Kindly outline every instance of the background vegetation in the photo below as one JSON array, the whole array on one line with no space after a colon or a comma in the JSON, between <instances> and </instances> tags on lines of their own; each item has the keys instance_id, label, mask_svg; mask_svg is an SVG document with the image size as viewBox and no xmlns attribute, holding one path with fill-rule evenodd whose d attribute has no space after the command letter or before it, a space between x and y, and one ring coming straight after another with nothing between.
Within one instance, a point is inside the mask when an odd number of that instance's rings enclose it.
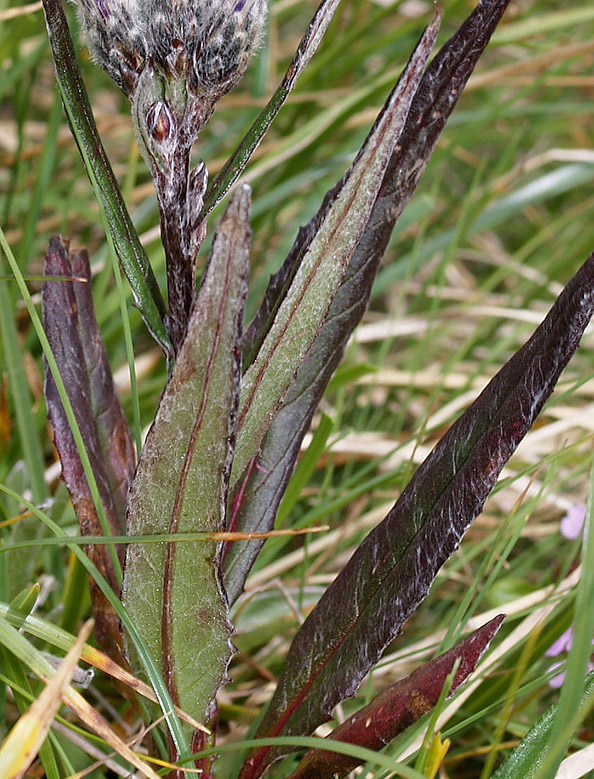
<instances>
[{"instance_id":1,"label":"background vegetation","mask_svg":"<svg viewBox=\"0 0 594 779\"><path fill-rule=\"evenodd\" d=\"M370 527L384 516L417 464L491 376L528 337L567 280L594 248L594 73L593 8L588 2L518 0L512 3L446 129L417 192L398 224L368 312L326 397L279 516L278 527L331 526L319 536L268 541L235 611L238 654L231 669L233 683L221 693L222 740L239 741L269 695L295 627ZM482 514L355 704L344 704L345 712L413 668L436 647L449 645L473 616L481 623L499 610L509 615L473 687L454 698L441 732L453 742L441 769L443 777L485 777L558 694L549 685L552 661L544 652L572 623L578 543L560 534L560 519L586 502L594 425L594 339L589 331L535 428L522 443ZM24 274L39 275L50 234L58 231L91 253L97 314L128 417L141 430L150 422L165 380L165 365L124 291L118 288L98 209L59 103L41 10L0 1L0 210L2 227ZM270 274L285 256L297 230L316 210L325 191L347 168L432 11L424 0L380 4L364 0L344 0L326 38L243 178L253 186L252 314ZM67 535L78 529L55 463L42 394L41 351L15 283L2 279L0 291L0 482L45 508ZM223 100L195 150L215 174L280 79L317 3L304 0L273 1L268 40L241 87ZM159 281L166 285L153 185L134 144L128 103L82 51L83 67L100 132ZM41 583L35 614L75 634L89 610L82 569L62 546L34 547L0 554L0 601L7 603L32 582ZM137 715L106 676L99 676L86 697L125 734L137 732ZM35 517L25 515L20 501L0 496L1 542L40 537L46 532ZM59 724L58 740L76 771L92 765L101 746ZM465 0L446 0L440 43L459 25L473 5ZM121 316L122 293L130 320L138 385L131 391ZM19 715L10 695L0 691L0 735L4 735ZM402 757L422 725L390 747L390 754ZM588 719L577 734L576 748L591 737ZM221 759L220 776L229 776L235 755ZM0 256L0 275L9 273Z\"/></svg>"}]
</instances>

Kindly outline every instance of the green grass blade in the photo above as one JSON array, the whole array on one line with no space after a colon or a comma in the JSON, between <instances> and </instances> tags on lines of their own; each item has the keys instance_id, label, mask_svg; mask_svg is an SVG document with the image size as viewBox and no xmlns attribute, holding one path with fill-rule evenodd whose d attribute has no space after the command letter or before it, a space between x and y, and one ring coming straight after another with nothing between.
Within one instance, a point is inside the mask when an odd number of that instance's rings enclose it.
<instances>
[{"instance_id":1,"label":"green grass blade","mask_svg":"<svg viewBox=\"0 0 594 779\"><path fill-rule=\"evenodd\" d=\"M67 22L59 0L44 0L44 9L60 92L71 127L77 141L88 174L90 178L118 254L121 265L132 290L135 302L149 330L166 354L170 355L171 347L164 323L165 306L148 259L132 223L98 133L68 28Z\"/></svg>"},{"instance_id":2,"label":"green grass blade","mask_svg":"<svg viewBox=\"0 0 594 779\"><path fill-rule=\"evenodd\" d=\"M277 89L265 108L257 118L236 150L208 188L200 218L205 219L226 194L242 172L292 90L298 78L310 61L322 39L332 18L340 0L323 0L300 44L282 83Z\"/></svg>"},{"instance_id":3,"label":"green grass blade","mask_svg":"<svg viewBox=\"0 0 594 779\"><path fill-rule=\"evenodd\" d=\"M15 322L15 310L11 296L5 283L0 282L0 334L3 350L3 355L12 396L20 441L34 500L41 503L47 493L44 475L43 450L35 423L35 419L31 411L32 399L23 364ZM0 271L4 269L4 262L0 256Z\"/></svg>"},{"instance_id":4,"label":"green grass blade","mask_svg":"<svg viewBox=\"0 0 594 779\"><path fill-rule=\"evenodd\" d=\"M41 157L39 161L38 172L23 227L23 236L20 242L17 257L18 263L22 270L28 267L35 241L37 224L39 220L43 205L45 196L48 190L52 175L55 168L58 132L61 122L61 109L59 96L56 95L49 119Z\"/></svg>"},{"instance_id":5,"label":"green grass blade","mask_svg":"<svg viewBox=\"0 0 594 779\"><path fill-rule=\"evenodd\" d=\"M148 680L154 691L175 745L180 755L187 757L190 753L180 721L164 681L156 663L147 648L145 642L115 593L106 580L86 556L80 547L73 543L69 543L68 547L94 580L118 615L123 625L129 633L144 666ZM4 485L0 483L0 491L23 504L30 511L56 535L61 535L61 528L33 504Z\"/></svg>"},{"instance_id":6,"label":"green grass blade","mask_svg":"<svg viewBox=\"0 0 594 779\"><path fill-rule=\"evenodd\" d=\"M548 709L533 726L500 767L493 774L492 779L516 779L521 776L525 779L534 779L543 765L543 759L553 741L552 737L554 725L559 713L559 704L557 703ZM572 712L583 712L585 707L590 707L594 693L594 673L590 673L587 677L580 690L580 704L576 707L574 699Z\"/></svg>"},{"instance_id":7,"label":"green grass blade","mask_svg":"<svg viewBox=\"0 0 594 779\"><path fill-rule=\"evenodd\" d=\"M535 775L535 779L553 779L570 743L574 732L589 709L594 703L594 697L588 696L589 705L576 709L576 702L582 694L584 680L592 652L592 645L594 618L594 566L590 563L594 558L594 460L593 458L590 473L590 489L584 528L584 539L582 549L582 566L580 580L577 587L575 613L580 616L574 621L572 643L568 658L565 678L561 691L545 755Z\"/></svg>"}]
</instances>

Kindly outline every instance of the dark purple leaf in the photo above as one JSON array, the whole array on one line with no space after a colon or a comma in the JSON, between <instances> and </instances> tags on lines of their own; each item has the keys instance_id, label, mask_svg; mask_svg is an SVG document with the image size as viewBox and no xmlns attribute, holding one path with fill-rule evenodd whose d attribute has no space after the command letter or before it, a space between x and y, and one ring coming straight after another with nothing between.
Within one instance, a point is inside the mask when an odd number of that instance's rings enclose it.
<instances>
[{"instance_id":1,"label":"dark purple leaf","mask_svg":"<svg viewBox=\"0 0 594 779\"><path fill-rule=\"evenodd\" d=\"M564 289L541 326L524 346L502 368L463 416L452 426L417 471L384 521L367 536L295 636L274 696L256 735L261 736L308 734L329 717L336 703L353 695L361 681L427 593L439 569L458 546L469 525L480 512L501 471L533 423L577 346L594 310L594 253ZM241 775L241 779L258 777L275 756L268 747L253 751Z\"/></svg>"},{"instance_id":2,"label":"dark purple leaf","mask_svg":"<svg viewBox=\"0 0 594 779\"><path fill-rule=\"evenodd\" d=\"M244 487L243 502L238 512L236 530L267 532L272 528L278 507L296 462L303 438L309 427L312 417L333 373L341 359L347 341L367 308L372 285L396 222L413 193L441 132L481 54L507 6L508 0L483 0L458 31L443 47L429 66L414 97L405 126L389 165L365 231L351 260L322 327L306 361L301 366L281 407L273 420L261 447L260 467L253 469ZM301 229L293 248L279 272L272 277L263 302L244 339L244 352L246 364L253 358L292 279L307 247L315 235L340 186L340 182L326 197L320 211L306 227ZM236 542L230 547L225 560L225 580L229 598L233 602L238 596L263 543L252 541L248 543Z\"/></svg>"},{"instance_id":3,"label":"dark purple leaf","mask_svg":"<svg viewBox=\"0 0 594 779\"><path fill-rule=\"evenodd\" d=\"M72 281L45 281L42 288L43 324L86 447L109 529L113 535L123 535L125 528L125 509L128 491L134 473L135 463L134 449L128 424L115 391L107 356L95 318L91 291L89 259L85 249L70 255L67 241L53 236L46 258L45 273L50 276L65 276L88 279L87 283ZM63 477L72 499L82 535L104 535L77 449L52 376L46 366L45 395L56 448L60 457ZM91 583L97 640L104 650L117 657L121 643L119 620L99 590ZM87 554L117 592L118 586L106 544L87 548ZM123 563L123 549L118 549L118 555Z\"/></svg>"},{"instance_id":4,"label":"dark purple leaf","mask_svg":"<svg viewBox=\"0 0 594 779\"><path fill-rule=\"evenodd\" d=\"M381 692L366 706L362 708L334 730L328 739L342 741L380 751L400 733L422 717L436 705L449 673L459 658L460 662L448 694L452 695L471 674L501 625L505 616L499 615L465 638L454 647L437 658L424 664L408 676ZM309 750L290 779L331 779L344 776L360 764L356 758L327 751L321 749Z\"/></svg>"}]
</instances>

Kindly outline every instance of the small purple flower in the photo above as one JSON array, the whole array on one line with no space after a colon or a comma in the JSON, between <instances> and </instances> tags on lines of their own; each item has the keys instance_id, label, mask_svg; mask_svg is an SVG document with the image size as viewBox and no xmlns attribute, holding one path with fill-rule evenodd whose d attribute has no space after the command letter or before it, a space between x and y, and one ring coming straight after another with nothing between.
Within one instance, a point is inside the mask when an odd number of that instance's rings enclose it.
<instances>
[{"instance_id":1,"label":"small purple flower","mask_svg":"<svg viewBox=\"0 0 594 779\"><path fill-rule=\"evenodd\" d=\"M582 531L585 519L586 511L586 506L582 504L579 504L571 507L561 521L560 528L561 534L566 538L570 540L574 540L578 538Z\"/></svg>"},{"instance_id":2,"label":"small purple flower","mask_svg":"<svg viewBox=\"0 0 594 779\"><path fill-rule=\"evenodd\" d=\"M560 689L563 684L565 677L565 672L562 672L549 679L548 685L553 689ZM564 662L559 661L552 664L549 668L549 672L553 671L560 667L564 666Z\"/></svg>"},{"instance_id":3,"label":"small purple flower","mask_svg":"<svg viewBox=\"0 0 594 779\"><path fill-rule=\"evenodd\" d=\"M546 657L557 657L563 653L569 652L572 646L573 634L573 627L570 627L553 643L545 653ZM560 673L549 680L549 686L555 690L561 687L565 678L565 672ZM548 670L550 672L564 665L564 661L557 661L550 666ZM588 663L588 672L594 671L594 663ZM592 640L592 646L594 646L594 637Z\"/></svg>"},{"instance_id":4,"label":"small purple flower","mask_svg":"<svg viewBox=\"0 0 594 779\"><path fill-rule=\"evenodd\" d=\"M567 652L571 649L573 634L573 628L570 626L549 648L545 654L548 657L556 657L562 653Z\"/></svg>"}]
</instances>

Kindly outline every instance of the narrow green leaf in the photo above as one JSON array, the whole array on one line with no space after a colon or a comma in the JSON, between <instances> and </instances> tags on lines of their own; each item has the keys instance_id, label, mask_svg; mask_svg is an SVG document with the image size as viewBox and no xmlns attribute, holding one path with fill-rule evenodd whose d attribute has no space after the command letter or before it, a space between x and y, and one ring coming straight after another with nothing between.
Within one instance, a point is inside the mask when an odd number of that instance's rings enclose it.
<instances>
[{"instance_id":1,"label":"narrow green leaf","mask_svg":"<svg viewBox=\"0 0 594 779\"><path fill-rule=\"evenodd\" d=\"M59 0L44 0L43 5L59 88L70 125L78 144L88 174L105 217L124 272L128 280L137 306L150 332L169 357L171 353L171 346L164 324L165 306L151 267L128 213L96 127L92 111L70 35L66 18Z\"/></svg>"},{"instance_id":2,"label":"narrow green leaf","mask_svg":"<svg viewBox=\"0 0 594 779\"><path fill-rule=\"evenodd\" d=\"M304 249L301 261L255 358L243 378L238 421L238 438L233 470L235 477L242 473L250 461L257 453L268 428L323 323L335 293L366 226L384 177L385 171L406 121L410 107L439 28L440 14L436 13L434 21L427 28L398 83L377 120L353 165L340 183L327 197L324 212L315 232Z\"/></svg>"},{"instance_id":3,"label":"narrow green leaf","mask_svg":"<svg viewBox=\"0 0 594 779\"><path fill-rule=\"evenodd\" d=\"M48 190L49 184L54 171L56 159L58 130L61 124L61 107L59 97L56 93L54 100L54 104L46 126L46 136L44 140L43 149L37 168L37 176L23 227L23 234L18 248L17 259L19 266L23 270L29 267L33 248L35 243L37 227L44 202L45 195Z\"/></svg>"},{"instance_id":4,"label":"narrow green leaf","mask_svg":"<svg viewBox=\"0 0 594 779\"><path fill-rule=\"evenodd\" d=\"M422 774L410 767L385 754L376 752L361 746L337 741L333 742L316 737L309 736L287 736L280 738L245 739L241 741L220 745L210 749L202 750L198 756L204 756L220 753L231 752L249 747L293 747L293 751L300 749L315 749L323 747L338 754L352 756L358 759L360 763L366 762L406 779L427 779Z\"/></svg>"},{"instance_id":5,"label":"narrow green leaf","mask_svg":"<svg viewBox=\"0 0 594 779\"><path fill-rule=\"evenodd\" d=\"M524 779L532 779L537 775L541 768L551 742L552 733L559 706L558 704L554 704L543 714L509 755L505 761L494 773L492 779L516 779L520 777ZM583 690L578 705L574 700L574 710L578 711L591 704L594 693L594 672L588 675L583 686Z\"/></svg>"},{"instance_id":6,"label":"narrow green leaf","mask_svg":"<svg viewBox=\"0 0 594 779\"><path fill-rule=\"evenodd\" d=\"M222 199L242 172L292 90L297 80L311 59L319 45L333 17L340 0L323 0L316 12L301 42L281 84L277 89L265 108L257 118L236 150L208 187L199 221L204 220Z\"/></svg>"},{"instance_id":7,"label":"narrow green leaf","mask_svg":"<svg viewBox=\"0 0 594 779\"><path fill-rule=\"evenodd\" d=\"M233 197L215 237L211 256L191 316L188 331L143 450L129 500L128 534L178 533L223 530L238 399L240 372L240 340L246 294L250 237L249 220L249 188L241 187ZM227 606L219 580L217 543L207 542L194 545L169 543L128 545L122 600L154 657L161 658L164 678L175 703L200 722L208 719L211 700L225 677L231 651ZM142 670L132 641L126 640L133 669Z\"/></svg>"},{"instance_id":8,"label":"narrow green leaf","mask_svg":"<svg viewBox=\"0 0 594 779\"><path fill-rule=\"evenodd\" d=\"M24 589L14 597L9 605L7 616L13 620L13 625L20 628L25 620L32 610L38 598L40 590L40 585L36 583Z\"/></svg>"},{"instance_id":9,"label":"narrow green leaf","mask_svg":"<svg viewBox=\"0 0 594 779\"><path fill-rule=\"evenodd\" d=\"M25 462L34 500L41 502L47 495L44 473L43 451L31 410L33 401L26 375L15 322L15 308L10 292L4 283L0 283L0 339L3 359L8 377L22 453ZM0 272L6 267L0 256Z\"/></svg>"}]
</instances>

